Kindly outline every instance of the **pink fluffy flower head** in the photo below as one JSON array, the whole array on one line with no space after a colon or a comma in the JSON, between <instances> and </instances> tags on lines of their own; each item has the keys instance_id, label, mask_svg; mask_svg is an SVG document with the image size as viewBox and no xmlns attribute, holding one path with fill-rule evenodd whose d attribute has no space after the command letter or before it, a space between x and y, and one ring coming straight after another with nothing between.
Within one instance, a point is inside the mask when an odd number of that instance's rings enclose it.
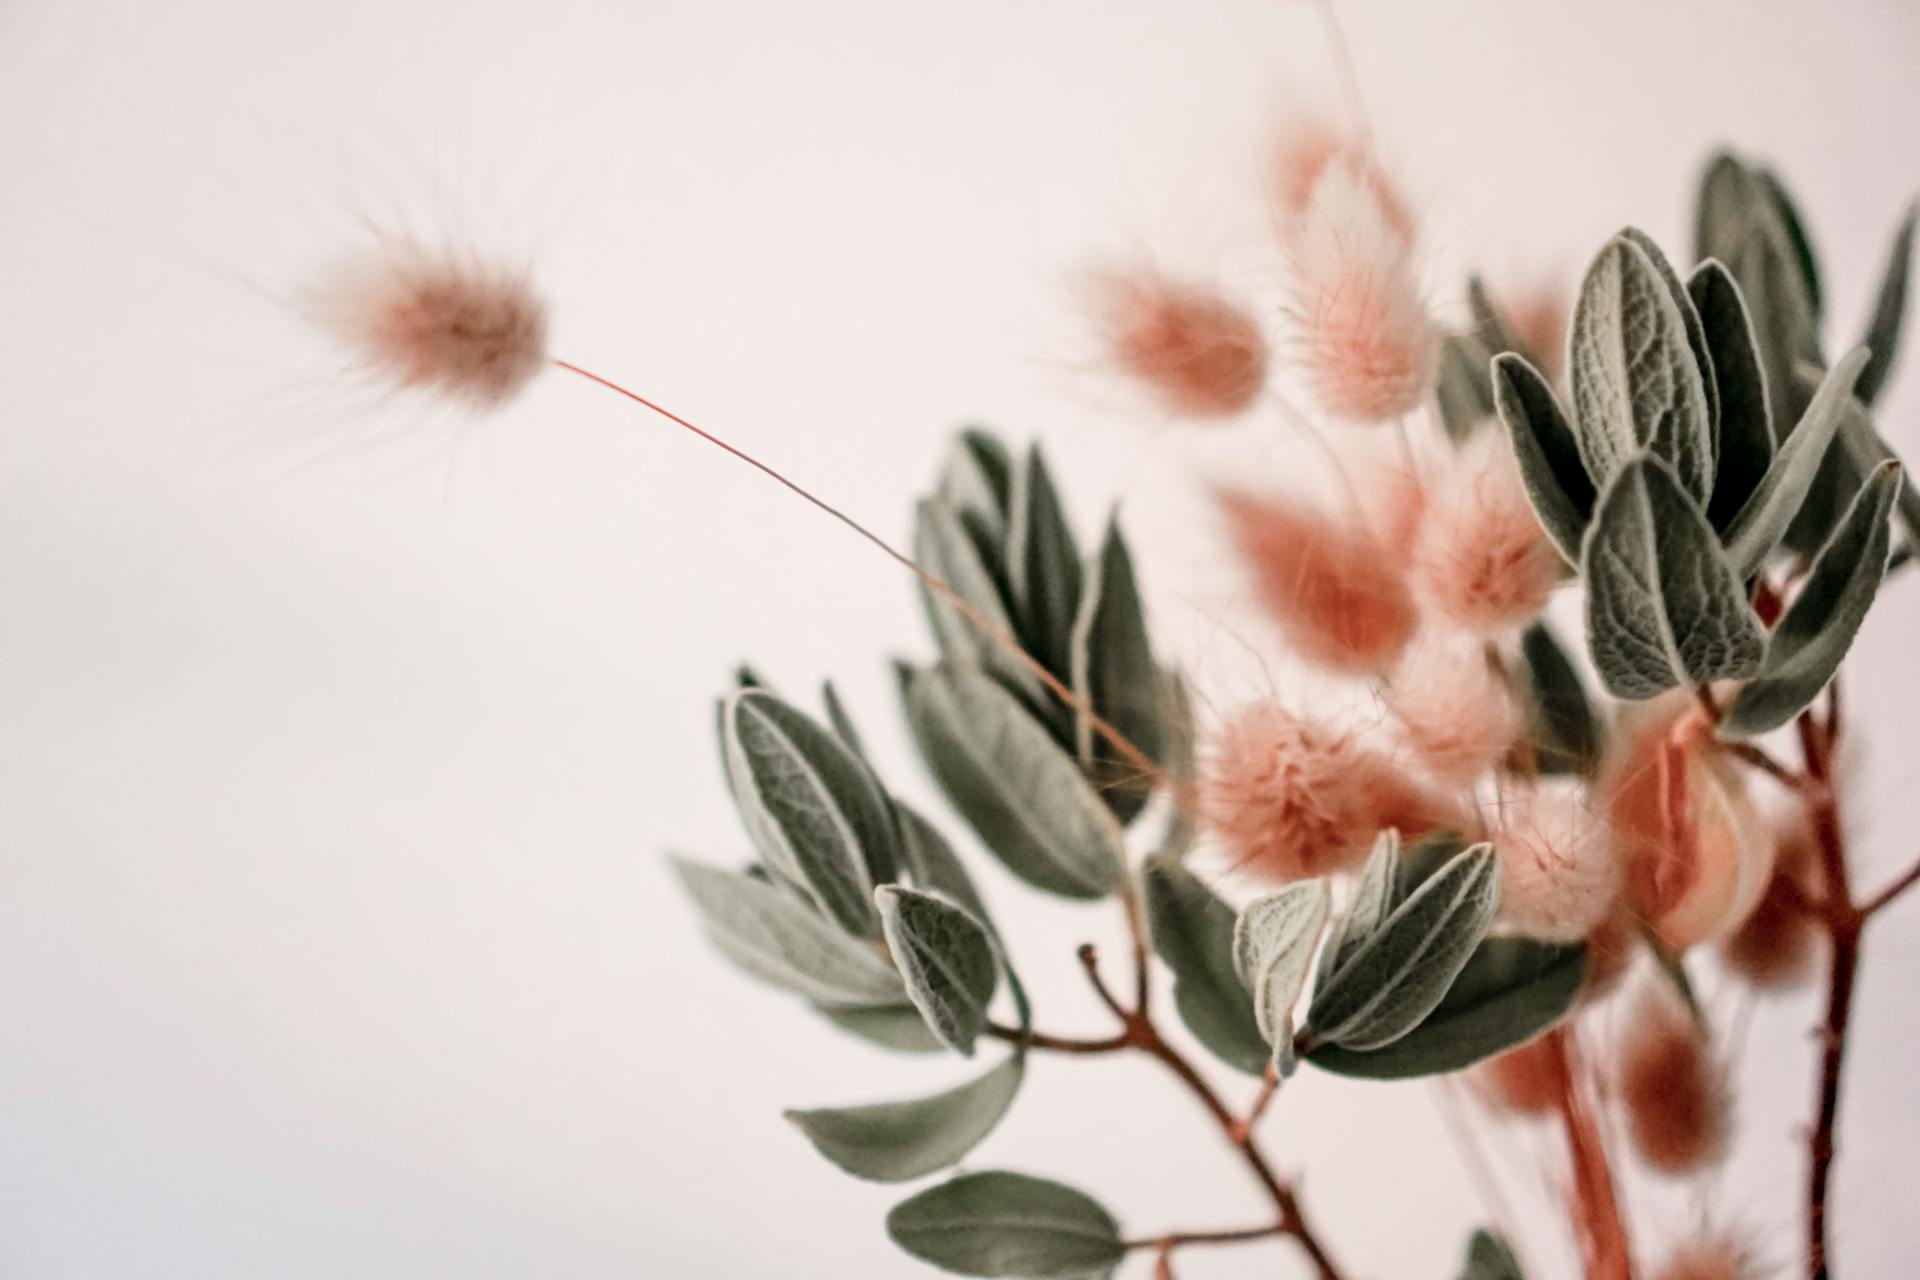
<instances>
[{"instance_id":1,"label":"pink fluffy flower head","mask_svg":"<svg viewBox=\"0 0 1920 1280\"><path fill-rule=\"evenodd\" d=\"M1373 183L1347 156L1337 156L1326 164L1289 239L1288 305L1298 330L1301 363L1321 409L1337 420L1361 424L1391 421L1416 408L1433 384L1438 360L1438 335L1421 297L1406 239L1394 224Z\"/></svg>"},{"instance_id":2,"label":"pink fluffy flower head","mask_svg":"<svg viewBox=\"0 0 1920 1280\"><path fill-rule=\"evenodd\" d=\"M1500 914L1509 925L1527 936L1558 942L1574 942L1587 937L1610 917L1621 897L1625 877L1602 814L1589 809L1578 790L1544 785L1509 799L1502 807L1493 840L1502 868Z\"/></svg>"},{"instance_id":3,"label":"pink fluffy flower head","mask_svg":"<svg viewBox=\"0 0 1920 1280\"><path fill-rule=\"evenodd\" d=\"M1521 732L1521 714L1507 682L1496 676L1479 647L1457 643L1429 642L1414 647L1396 673L1386 701L1418 759L1440 780L1455 784L1471 783L1504 756Z\"/></svg>"},{"instance_id":4,"label":"pink fluffy flower head","mask_svg":"<svg viewBox=\"0 0 1920 1280\"><path fill-rule=\"evenodd\" d=\"M1493 638L1520 628L1537 616L1562 576L1562 561L1544 533L1524 491L1510 448L1500 433L1485 432L1455 459L1449 474L1433 485L1413 553L1413 578L1421 599L1433 613L1472 633Z\"/></svg>"},{"instance_id":5,"label":"pink fluffy flower head","mask_svg":"<svg viewBox=\"0 0 1920 1280\"><path fill-rule=\"evenodd\" d=\"M1643 1160L1652 1168L1673 1175L1692 1173L1718 1162L1728 1147L1731 1123L1731 1105L1724 1073L1714 1060L1705 1035L1669 988L1650 986L1634 1006L1623 1030L1617 1085L1633 1142Z\"/></svg>"},{"instance_id":6,"label":"pink fluffy flower head","mask_svg":"<svg viewBox=\"0 0 1920 1280\"><path fill-rule=\"evenodd\" d=\"M1761 1280L1764 1273L1753 1250L1740 1238L1727 1230L1704 1233L1682 1243L1670 1254L1654 1274L1656 1280Z\"/></svg>"},{"instance_id":7,"label":"pink fluffy flower head","mask_svg":"<svg viewBox=\"0 0 1920 1280\"><path fill-rule=\"evenodd\" d=\"M1380 828L1381 799L1369 782L1375 771L1374 760L1349 734L1302 719L1269 700L1243 707L1215 738L1200 781L1199 800L1203 819L1230 852L1236 866L1268 879L1287 882L1349 868L1364 857Z\"/></svg>"},{"instance_id":8,"label":"pink fluffy flower head","mask_svg":"<svg viewBox=\"0 0 1920 1280\"><path fill-rule=\"evenodd\" d=\"M1414 634L1418 619L1412 595L1393 559L1359 520L1341 524L1312 509L1290 502L1226 491L1219 499L1232 541L1251 574L1258 599L1302 658L1333 671L1349 674L1374 673L1391 667Z\"/></svg>"},{"instance_id":9,"label":"pink fluffy flower head","mask_svg":"<svg viewBox=\"0 0 1920 1280\"><path fill-rule=\"evenodd\" d=\"M1197 418L1223 418L1245 411L1265 385L1269 358L1268 344L1257 320L1241 305L1216 291L1146 271L1108 276L1099 281L1097 303L1112 357L1121 369L1147 387L1169 412Z\"/></svg>"},{"instance_id":10,"label":"pink fluffy flower head","mask_svg":"<svg viewBox=\"0 0 1920 1280\"><path fill-rule=\"evenodd\" d=\"M310 310L316 322L376 375L404 389L426 390L480 409L496 408L517 394L546 364L547 310L524 272L449 252L432 252L406 241L390 241L336 268L309 291Z\"/></svg>"},{"instance_id":11,"label":"pink fluffy flower head","mask_svg":"<svg viewBox=\"0 0 1920 1280\"><path fill-rule=\"evenodd\" d=\"M1352 168L1371 192L1385 225L1409 245L1415 237L1416 223L1406 202L1361 141L1313 112L1305 110L1293 116L1278 137L1274 153L1274 196L1283 232L1290 236L1310 209L1319 180L1336 160Z\"/></svg>"}]
</instances>

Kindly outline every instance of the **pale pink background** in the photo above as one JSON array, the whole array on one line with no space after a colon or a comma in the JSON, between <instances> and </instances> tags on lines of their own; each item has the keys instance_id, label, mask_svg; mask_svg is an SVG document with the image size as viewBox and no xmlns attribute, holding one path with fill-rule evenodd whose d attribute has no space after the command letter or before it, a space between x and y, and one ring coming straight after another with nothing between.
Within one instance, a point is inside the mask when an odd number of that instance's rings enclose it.
<instances>
[{"instance_id":1,"label":"pale pink background","mask_svg":"<svg viewBox=\"0 0 1920 1280\"><path fill-rule=\"evenodd\" d=\"M1144 248L1258 291L1275 270L1257 206L1259 144L1289 91L1326 92L1327 50L1301 3L507 3L503 0L153 3L9 0L0 19L0 1115L0 1272L15 1280L121 1277L903 1276L919 1272L879 1235L895 1191L845 1180L779 1121L778 1108L917 1092L955 1078L954 1064L884 1058L740 979L703 948L661 861L669 847L731 859L742 847L711 760L708 698L745 655L795 690L838 676L902 790L928 796L894 715L884 656L926 646L902 575L753 475L589 387L553 377L480 428L373 396L339 375L279 300L302 273L358 241L357 216L442 230L530 254L557 305L557 348L728 431L896 534L954 424L974 417L1046 437L1084 525L1123 495L1168 645L1197 664L1219 703L1260 687L1190 481L1237 458L1280 472L1311 454L1275 414L1207 442L1162 427L1090 368L1069 285L1090 253ZM1373 115L1427 215L1436 288L1467 264L1568 270L1625 220L1681 245L1690 185L1707 145L1728 138L1776 157L1809 206L1842 332L1854 329L1898 207L1920 187L1920 16L1909 3L1372 3L1345 6ZM1446 1278L1479 1206L1424 1087L1347 1086L1307 1074L1280 1100L1270 1139L1356 1276ZM1253 1219L1259 1201L1184 1100L1148 1066L1045 1062L980 1161L1058 1174L1095 1190L1137 1231ZM1913 1274L1919 897L1870 938L1842 1141L1838 1260L1848 1280ZM1738 1079L1757 1121L1713 1199L1784 1260L1795 1249L1811 1005L1791 1000L1754 1017ZM1869 740L1860 854L1869 881L1915 854L1916 584L1903 580L1859 643L1855 720ZM1048 1023L1095 1031L1068 948L1112 933L1107 914L1038 904L985 874ZM1186 1278L1298 1274L1284 1249L1193 1253ZM1885 425L1897 445L1920 448L1920 354L1911 346ZM1639 1234L1661 1239L1695 1221L1696 1188L1638 1198ZM1529 1140L1508 1130L1494 1144L1515 1203L1538 1216ZM1570 1274L1552 1226L1528 1233L1538 1277Z\"/></svg>"}]
</instances>

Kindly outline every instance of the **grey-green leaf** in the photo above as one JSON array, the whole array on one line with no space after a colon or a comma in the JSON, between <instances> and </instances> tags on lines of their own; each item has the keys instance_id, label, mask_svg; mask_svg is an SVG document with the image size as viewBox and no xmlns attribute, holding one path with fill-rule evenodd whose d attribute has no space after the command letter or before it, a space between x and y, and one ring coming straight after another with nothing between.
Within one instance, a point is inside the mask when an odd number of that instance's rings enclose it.
<instances>
[{"instance_id":1,"label":"grey-green leaf","mask_svg":"<svg viewBox=\"0 0 1920 1280\"><path fill-rule=\"evenodd\" d=\"M831 681L824 681L821 692L823 706L826 712L828 723L844 744L862 759L866 758L863 744L858 731Z\"/></svg>"},{"instance_id":2,"label":"grey-green leaf","mask_svg":"<svg viewBox=\"0 0 1920 1280\"><path fill-rule=\"evenodd\" d=\"M975 1079L930 1097L855 1107L788 1111L786 1115L828 1160L855 1177L882 1182L900 1182L924 1176L955 1164L989 1134L1010 1107L1023 1077L1023 1057L1016 1055Z\"/></svg>"},{"instance_id":3,"label":"grey-green leaf","mask_svg":"<svg viewBox=\"0 0 1920 1280\"><path fill-rule=\"evenodd\" d=\"M1233 948L1235 968L1251 993L1255 1020L1260 1033L1275 1050L1275 1060L1285 1075L1292 1066L1292 1008L1297 1001L1331 905L1326 882L1315 880L1292 884L1278 892L1249 904L1242 912L1234 930Z\"/></svg>"},{"instance_id":4,"label":"grey-green leaf","mask_svg":"<svg viewBox=\"0 0 1920 1280\"><path fill-rule=\"evenodd\" d=\"M1857 385L1857 395L1868 405L1873 404L1886 382L1897 359L1908 290L1908 281L1917 219L1920 215L1920 206L1911 206L1896 232L1863 342L1873 354Z\"/></svg>"},{"instance_id":5,"label":"grey-green leaf","mask_svg":"<svg viewBox=\"0 0 1920 1280\"><path fill-rule=\"evenodd\" d=\"M835 734L764 689L747 688L730 695L722 712L725 740L737 803L751 838L771 868L810 892L848 932L877 938L878 922L869 899L873 886L894 878L898 857L898 834L888 798L861 758Z\"/></svg>"},{"instance_id":6,"label":"grey-green leaf","mask_svg":"<svg viewBox=\"0 0 1920 1280\"><path fill-rule=\"evenodd\" d=\"M889 1236L905 1251L923 1261L961 1275L980 1277L1020 1277L1029 1280L1081 1280L1108 1275L1126 1253L1116 1222L1097 1202L1077 1190L1055 1182L1001 1170L963 1175L922 1192L895 1207L886 1219Z\"/></svg>"},{"instance_id":7,"label":"grey-green leaf","mask_svg":"<svg viewBox=\"0 0 1920 1280\"><path fill-rule=\"evenodd\" d=\"M1748 604L1743 583L1698 506L1663 462L1649 454L1629 462L1602 496L1583 549L1589 646L1603 683L1617 697L1642 700L1674 687L1756 674L1764 657L1766 631Z\"/></svg>"},{"instance_id":8,"label":"grey-green leaf","mask_svg":"<svg viewBox=\"0 0 1920 1280\"><path fill-rule=\"evenodd\" d=\"M1484 1228L1475 1231L1469 1242L1463 1269L1458 1280L1525 1280L1519 1265L1510 1249L1498 1234Z\"/></svg>"},{"instance_id":9,"label":"grey-green leaf","mask_svg":"<svg viewBox=\"0 0 1920 1280\"><path fill-rule=\"evenodd\" d=\"M1595 487L1583 461L1577 439L1544 377L1522 357L1508 352L1494 359L1491 370L1495 406L1509 433L1525 489L1544 530L1569 564L1578 564L1581 543L1596 497Z\"/></svg>"},{"instance_id":10,"label":"grey-green leaf","mask_svg":"<svg viewBox=\"0 0 1920 1280\"><path fill-rule=\"evenodd\" d=\"M1119 880L1124 854L1119 826L1070 757L1017 699L980 670L945 667L911 674L907 691L908 718L920 750L953 803L996 857L1021 878L1039 888L1072 898L1097 898L1111 891Z\"/></svg>"},{"instance_id":11,"label":"grey-green leaf","mask_svg":"<svg viewBox=\"0 0 1920 1280\"><path fill-rule=\"evenodd\" d=\"M906 997L899 975L873 947L844 933L789 889L749 876L674 858L674 867L699 911L710 939L731 959L757 977L826 1006L882 1007L900 1005Z\"/></svg>"},{"instance_id":12,"label":"grey-green leaf","mask_svg":"<svg viewBox=\"0 0 1920 1280\"><path fill-rule=\"evenodd\" d=\"M997 984L999 963L993 941L986 927L965 910L940 898L896 885L882 886L875 894L887 943L906 988L907 996L942 1042L968 1057L987 1022L987 1008Z\"/></svg>"},{"instance_id":13,"label":"grey-green leaf","mask_svg":"<svg viewBox=\"0 0 1920 1280\"><path fill-rule=\"evenodd\" d=\"M1598 766L1603 746L1603 727L1578 671L1545 622L1535 622L1521 637L1521 655L1525 665L1525 684L1522 692L1537 771L1544 773L1590 773Z\"/></svg>"},{"instance_id":14,"label":"grey-green leaf","mask_svg":"<svg viewBox=\"0 0 1920 1280\"><path fill-rule=\"evenodd\" d=\"M1775 438L1765 379L1748 313L1735 278L1720 262L1711 260L1702 264L1688 280L1688 291L1701 322L1703 338L1711 354L1719 428L1716 480L1708 512L1710 523L1722 530L1759 484L1774 456Z\"/></svg>"},{"instance_id":15,"label":"grey-green leaf","mask_svg":"<svg viewBox=\"0 0 1920 1280\"><path fill-rule=\"evenodd\" d=\"M843 1032L880 1047L903 1053L924 1054L946 1052L946 1046L934 1035L917 1009L905 1002L903 991L899 1005L865 1007L816 1005L815 1010Z\"/></svg>"},{"instance_id":16,"label":"grey-green leaf","mask_svg":"<svg viewBox=\"0 0 1920 1280\"><path fill-rule=\"evenodd\" d=\"M1010 513L1012 462L1006 447L993 434L975 427L960 432L950 449L939 478L936 494L953 510L962 517L971 516L1000 543L1005 541Z\"/></svg>"},{"instance_id":17,"label":"grey-green leaf","mask_svg":"<svg viewBox=\"0 0 1920 1280\"><path fill-rule=\"evenodd\" d=\"M1014 472L1011 521L1007 544L1010 595L1014 616L1026 648L1057 676L1070 677L1072 633L1081 595L1083 570L1080 551L1038 446L1034 445Z\"/></svg>"},{"instance_id":18,"label":"grey-green leaf","mask_svg":"<svg viewBox=\"0 0 1920 1280\"><path fill-rule=\"evenodd\" d=\"M1713 427L1702 376L1681 311L1662 274L1638 243L1617 236L1597 255L1583 282L1573 319L1571 361L1576 440L1588 473L1603 485L1645 448L1672 466L1687 492L1703 505L1710 497L1714 471Z\"/></svg>"},{"instance_id":19,"label":"grey-green leaf","mask_svg":"<svg viewBox=\"0 0 1920 1280\"><path fill-rule=\"evenodd\" d=\"M1657 272L1680 316L1690 350L1701 378L1707 412L1709 448L1714 451L1717 466L1720 407L1713 361L1713 353L1691 295L1680 279L1664 253L1650 236L1637 227L1627 227L1619 234L1640 248Z\"/></svg>"},{"instance_id":20,"label":"grey-green leaf","mask_svg":"<svg viewBox=\"0 0 1920 1280\"><path fill-rule=\"evenodd\" d=\"M1401 842L1398 830L1390 828L1380 833L1357 881L1346 909L1332 924L1316 975L1315 992L1323 991L1339 968L1374 934L1396 904L1396 885L1400 874Z\"/></svg>"},{"instance_id":21,"label":"grey-green leaf","mask_svg":"<svg viewBox=\"0 0 1920 1280\"><path fill-rule=\"evenodd\" d=\"M1381 1048L1409 1033L1438 1005L1484 935L1499 901L1500 865L1489 844L1480 844L1460 853L1402 903L1336 973L1311 1004L1303 1037L1308 1045L1329 1044L1356 1051Z\"/></svg>"},{"instance_id":22,"label":"grey-green leaf","mask_svg":"<svg viewBox=\"0 0 1920 1280\"><path fill-rule=\"evenodd\" d=\"M1888 460L1875 469L1857 495L1844 518L1818 556L1806 582L1773 633L1761 673L1740 691L1719 727L1720 737L1749 737L1782 726L1810 704L1835 673L1872 604L1887 567L1891 539L1889 517L1903 480L1900 464Z\"/></svg>"},{"instance_id":23,"label":"grey-green leaf","mask_svg":"<svg viewBox=\"0 0 1920 1280\"><path fill-rule=\"evenodd\" d=\"M1444 430L1451 441L1458 445L1471 437L1495 410L1489 379L1489 364L1494 355L1475 335L1468 333L1451 333L1442 336L1435 388L1436 401Z\"/></svg>"},{"instance_id":24,"label":"grey-green leaf","mask_svg":"<svg viewBox=\"0 0 1920 1280\"><path fill-rule=\"evenodd\" d=\"M1407 1035L1381 1048L1363 1053L1327 1044L1311 1050L1307 1059L1317 1067L1346 1076L1375 1079L1400 1079L1454 1072L1534 1038L1555 1023L1571 1006L1584 980L1586 949L1583 945L1562 946L1521 938L1505 937L1483 940L1435 1009Z\"/></svg>"},{"instance_id":25,"label":"grey-green leaf","mask_svg":"<svg viewBox=\"0 0 1920 1280\"><path fill-rule=\"evenodd\" d=\"M947 598L922 582L921 595L941 653L950 661L971 663L988 669L1037 707L1048 705L1046 689L1028 667L1003 649L993 632L1017 643L1017 633L1002 590L1006 589L981 554L977 541L970 535L958 512L939 499L928 499L917 505L914 555L919 564L944 583L988 625L989 633Z\"/></svg>"},{"instance_id":26,"label":"grey-green leaf","mask_svg":"<svg viewBox=\"0 0 1920 1280\"><path fill-rule=\"evenodd\" d=\"M1224 1063L1251 1074L1263 1073L1270 1053L1254 1016L1253 1003L1235 969L1233 940L1236 919L1234 910L1191 873L1170 858L1151 858L1142 869L1146 914L1154 950L1174 974L1174 1004L1187 1028Z\"/></svg>"},{"instance_id":27,"label":"grey-green leaf","mask_svg":"<svg viewBox=\"0 0 1920 1280\"><path fill-rule=\"evenodd\" d=\"M1825 375L1797 425L1784 441L1762 479L1725 528L1723 539L1730 560L1743 579L1758 570L1801 510L1846 413L1849 397L1869 357L1865 348L1855 348Z\"/></svg>"},{"instance_id":28,"label":"grey-green leaf","mask_svg":"<svg viewBox=\"0 0 1920 1280\"><path fill-rule=\"evenodd\" d=\"M895 804L902 831L903 864L915 888L944 895L991 928L991 915L975 884L949 842L932 824L914 809L896 800Z\"/></svg>"},{"instance_id":29,"label":"grey-green leaf","mask_svg":"<svg viewBox=\"0 0 1920 1280\"><path fill-rule=\"evenodd\" d=\"M1071 686L1107 723L1152 760L1162 757L1165 696L1160 669L1155 663L1130 554L1115 517L1109 523L1099 553L1089 561L1080 607L1071 636ZM1123 757L1080 708L1075 710L1075 741L1081 764L1109 807L1123 824L1136 817L1151 797L1154 782Z\"/></svg>"}]
</instances>

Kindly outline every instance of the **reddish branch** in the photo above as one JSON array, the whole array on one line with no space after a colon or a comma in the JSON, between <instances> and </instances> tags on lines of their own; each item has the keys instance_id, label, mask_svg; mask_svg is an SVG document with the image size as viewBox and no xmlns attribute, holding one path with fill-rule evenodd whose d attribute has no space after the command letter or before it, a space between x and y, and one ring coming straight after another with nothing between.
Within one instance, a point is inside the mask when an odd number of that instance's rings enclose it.
<instances>
[{"instance_id":1,"label":"reddish branch","mask_svg":"<svg viewBox=\"0 0 1920 1280\"><path fill-rule=\"evenodd\" d=\"M1558 1108L1566 1134L1572 1171L1573 1215L1588 1280L1631 1280L1631 1255L1604 1141L1581 1079L1577 1050L1565 1028L1553 1031L1546 1037Z\"/></svg>"}]
</instances>

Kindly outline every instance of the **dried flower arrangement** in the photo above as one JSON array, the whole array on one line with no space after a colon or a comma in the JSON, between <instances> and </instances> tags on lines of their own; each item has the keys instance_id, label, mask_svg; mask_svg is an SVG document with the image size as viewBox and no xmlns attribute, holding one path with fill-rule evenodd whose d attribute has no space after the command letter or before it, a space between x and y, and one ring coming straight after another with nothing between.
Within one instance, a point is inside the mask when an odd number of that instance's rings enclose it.
<instances>
[{"instance_id":1,"label":"dried flower arrangement","mask_svg":"<svg viewBox=\"0 0 1920 1280\"><path fill-rule=\"evenodd\" d=\"M1417 278L1420 225L1362 129L1301 119L1276 148L1272 197L1286 265L1286 344L1275 349L1257 312L1210 286L1146 271L1103 276L1095 297L1111 360L1173 417L1194 421L1247 415L1278 371L1296 374L1324 422L1397 437L1399 460L1356 468L1344 503L1235 489L1216 494L1223 533L1293 657L1385 707L1387 723L1363 729L1264 698L1198 730L1185 681L1153 643L1129 546L1116 521L1085 552L1043 456L976 429L962 433L916 513L911 555L688 420L547 352L545 308L523 277L402 243L340 273L315 300L316 316L384 378L490 408L551 364L610 387L739 457L845 523L918 576L939 657L897 671L906 716L923 761L983 851L1040 894L1116 904L1132 942L1120 982L1090 945L1076 955L1114 1029L1095 1039L1050 1034L1036 1019L1004 939L949 833L891 793L830 684L816 715L743 671L717 708L722 767L758 860L741 870L682 861L679 875L716 948L750 975L809 1004L840 1031L897 1052L995 1054L986 1072L927 1098L787 1114L824 1157L857 1178L900 1183L937 1176L971 1154L1011 1109L1031 1055L1146 1055L1193 1096L1272 1203L1267 1222L1129 1234L1086 1192L1024 1172L966 1171L913 1194L888 1215L887 1232L910 1255L962 1276L1091 1277L1140 1256L1169 1278L1187 1249L1279 1240L1326 1280L1349 1275L1260 1141L1260 1120L1301 1067L1382 1081L1462 1073L1486 1108L1555 1126L1569 1225L1590 1280L1732 1280L1761 1274L1749 1242L1720 1230L1673 1242L1631 1239L1619 1204L1628 1146L1642 1171L1682 1176L1722 1158L1734 1116L1718 1038L1689 975L1709 963L1764 991L1820 980L1828 992L1807 1144L1802 1271L1829 1276L1828 1206L1854 981L1868 924L1920 878L1920 865L1872 889L1856 885L1843 811L1841 664L1879 589L1920 546L1920 506L1871 413L1898 351L1915 215L1904 218L1860 344L1829 361L1820 270L1796 205L1774 172L1729 153L1712 158L1700 186L1690 270L1632 227L1599 248L1570 307L1465 286L1473 324L1452 332L1435 323ZM1509 1242L1478 1230L1457 1273L1467 1280L1519 1277ZM1542 615L1554 597L1582 598L1585 645L1568 647ZM1250 1081L1247 1098L1230 1103L1194 1048ZM1229 869L1266 887L1230 902L1217 881Z\"/></svg>"}]
</instances>

